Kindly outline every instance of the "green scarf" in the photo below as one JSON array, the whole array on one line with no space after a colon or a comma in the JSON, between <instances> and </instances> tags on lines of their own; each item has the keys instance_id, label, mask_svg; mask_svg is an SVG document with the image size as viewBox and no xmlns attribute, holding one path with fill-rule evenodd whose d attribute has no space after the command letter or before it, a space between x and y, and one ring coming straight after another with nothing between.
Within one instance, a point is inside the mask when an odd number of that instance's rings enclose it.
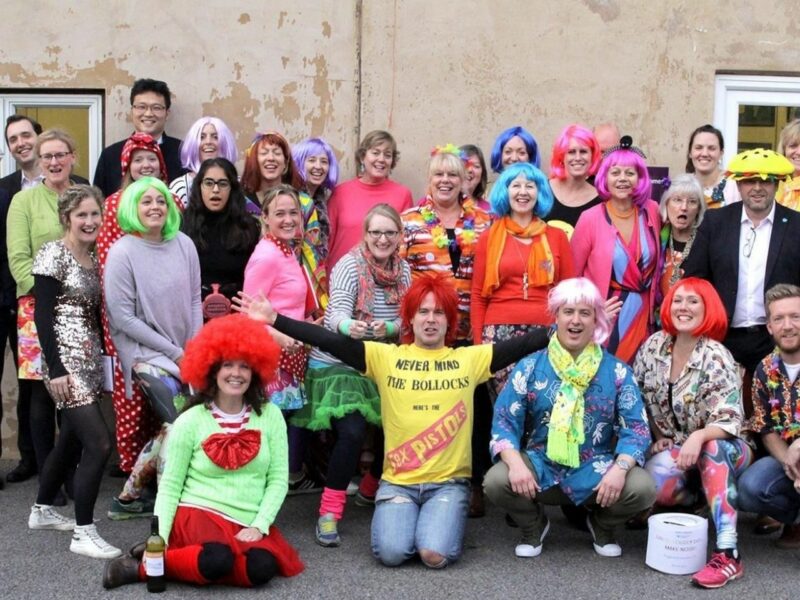
<instances>
[{"instance_id":1,"label":"green scarf","mask_svg":"<svg viewBox=\"0 0 800 600\"><path fill-rule=\"evenodd\" d=\"M595 343L589 343L576 360L560 344L557 335L552 335L548 347L548 358L561 382L551 414L546 452L549 459L557 463L573 468L579 466L579 449L584 440L584 393L597 372L603 355L601 348Z\"/></svg>"}]
</instances>

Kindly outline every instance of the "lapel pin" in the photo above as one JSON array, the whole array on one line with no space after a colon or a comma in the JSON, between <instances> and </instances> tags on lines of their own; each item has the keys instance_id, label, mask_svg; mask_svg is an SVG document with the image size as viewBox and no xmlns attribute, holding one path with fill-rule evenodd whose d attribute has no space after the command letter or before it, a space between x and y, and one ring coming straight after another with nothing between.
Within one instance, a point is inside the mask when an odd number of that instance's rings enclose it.
<instances>
[{"instance_id":1,"label":"lapel pin","mask_svg":"<svg viewBox=\"0 0 800 600\"><path fill-rule=\"evenodd\" d=\"M789 220L785 217L783 217L782 220L783 223L787 223L788 221Z\"/></svg>"}]
</instances>

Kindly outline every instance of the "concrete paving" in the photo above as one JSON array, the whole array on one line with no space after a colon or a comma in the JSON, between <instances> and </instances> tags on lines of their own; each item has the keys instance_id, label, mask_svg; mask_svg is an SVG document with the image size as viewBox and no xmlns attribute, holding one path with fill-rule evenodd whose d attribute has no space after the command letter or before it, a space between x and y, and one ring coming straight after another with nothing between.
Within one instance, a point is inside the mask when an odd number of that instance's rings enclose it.
<instances>
[{"instance_id":1,"label":"concrete paving","mask_svg":"<svg viewBox=\"0 0 800 600\"><path fill-rule=\"evenodd\" d=\"M306 571L293 579L277 578L263 589L202 588L169 582L167 595L184 598L254 598L267 594L270 598L405 599L451 598L620 599L747 598L754 600L786 600L800 597L800 551L780 551L773 546L771 538L752 535L753 515L743 515L740 520L740 548L744 559L745 577L717 591L699 590L690 585L688 577L661 574L644 565L647 532L623 532L619 538L624 554L619 559L600 558L593 552L588 534L571 528L557 509L549 509L552 526L541 556L534 559L516 559L513 553L517 532L505 525L502 512L489 505L487 517L469 521L462 561L441 571L429 570L417 561L395 569L379 566L369 551L370 510L349 504L339 530L344 544L335 550L316 545L313 532L319 495L287 498L277 521L287 539L297 547L306 565ZM106 592L101 585L103 562L69 553L69 533L50 531L29 531L26 522L36 491L35 481L8 485L0 493L0 599L101 598L109 599L140 598L146 593L143 583ZM99 532L111 543L125 549L147 536L148 520L112 522L105 515L111 497L122 486L122 480L105 477L95 513ZM6 473L14 464L9 460L0 461L0 473ZM64 514L72 516L72 507L65 507Z\"/></svg>"}]
</instances>

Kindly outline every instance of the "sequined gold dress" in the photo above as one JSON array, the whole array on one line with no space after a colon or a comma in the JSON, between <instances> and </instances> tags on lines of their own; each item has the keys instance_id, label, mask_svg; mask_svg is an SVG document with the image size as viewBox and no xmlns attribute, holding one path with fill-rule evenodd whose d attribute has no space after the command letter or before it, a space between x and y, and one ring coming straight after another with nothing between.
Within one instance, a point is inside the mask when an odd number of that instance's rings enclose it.
<instances>
[{"instance_id":1,"label":"sequined gold dress","mask_svg":"<svg viewBox=\"0 0 800 600\"><path fill-rule=\"evenodd\" d=\"M69 373L72 377L71 398L65 403L59 403L58 409L72 408L93 403L100 399L103 381L101 337L99 319L101 288L96 259L92 254L93 268L83 267L60 239L43 245L34 261L33 273L37 280L36 320L43 351L43 375L46 386L51 379ZM46 327L38 327L41 322Z\"/></svg>"}]
</instances>

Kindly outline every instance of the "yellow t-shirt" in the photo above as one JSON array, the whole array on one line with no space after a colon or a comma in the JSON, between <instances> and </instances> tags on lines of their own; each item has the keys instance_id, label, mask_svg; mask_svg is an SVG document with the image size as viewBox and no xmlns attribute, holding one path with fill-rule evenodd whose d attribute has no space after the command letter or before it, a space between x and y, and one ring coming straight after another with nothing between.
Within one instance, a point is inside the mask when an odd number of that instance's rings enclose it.
<instances>
[{"instance_id":1,"label":"yellow t-shirt","mask_svg":"<svg viewBox=\"0 0 800 600\"><path fill-rule=\"evenodd\" d=\"M365 342L367 374L376 384L380 393L382 420L385 438L385 450L383 479L391 483L403 485L443 482L453 478L471 477L471 439L473 419L473 395L475 387L492 376L489 370L492 356L492 345L427 350L413 345L395 345Z\"/></svg>"}]
</instances>

